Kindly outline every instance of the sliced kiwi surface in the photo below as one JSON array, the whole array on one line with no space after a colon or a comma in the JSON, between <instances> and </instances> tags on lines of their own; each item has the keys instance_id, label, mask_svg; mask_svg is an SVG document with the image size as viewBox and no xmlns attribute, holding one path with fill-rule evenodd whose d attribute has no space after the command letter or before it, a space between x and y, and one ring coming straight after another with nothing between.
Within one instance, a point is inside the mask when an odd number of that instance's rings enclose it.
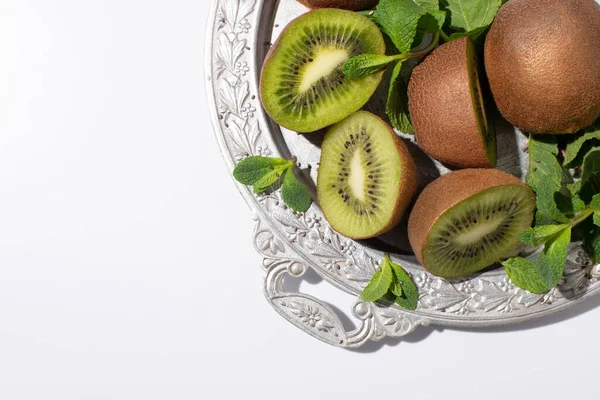
<instances>
[{"instance_id":1,"label":"sliced kiwi surface","mask_svg":"<svg viewBox=\"0 0 600 400\"><path fill-rule=\"evenodd\" d=\"M345 236L357 239L370 238L378 235L394 227L399 221L411 200L417 187L416 175L416 167L405 145L385 122L375 115L362 111L351 116L330 128L324 138L318 174L317 192L320 205L327 220L334 229Z\"/></svg>"},{"instance_id":2,"label":"sliced kiwi surface","mask_svg":"<svg viewBox=\"0 0 600 400\"><path fill-rule=\"evenodd\" d=\"M263 106L275 122L286 128L300 132L308 132L317 130L338 122L362 107L375 91L381 79L383 72L370 75L362 78L350 80L342 73L342 66L348 59L362 53L385 54L385 44L381 33L374 23L362 15L348 11L335 9L320 9L305 14L290 23L282 33L268 54L262 69L260 87Z\"/></svg>"},{"instance_id":3,"label":"sliced kiwi surface","mask_svg":"<svg viewBox=\"0 0 600 400\"><path fill-rule=\"evenodd\" d=\"M466 276L489 266L505 257L519 245L518 233L530 226L533 218L535 206L535 197L531 189L516 178L504 172L493 169L467 169L449 173L436 180L425 189L416 202L409 220L409 239L417 257L424 267L435 275L447 278Z\"/></svg>"}]
</instances>

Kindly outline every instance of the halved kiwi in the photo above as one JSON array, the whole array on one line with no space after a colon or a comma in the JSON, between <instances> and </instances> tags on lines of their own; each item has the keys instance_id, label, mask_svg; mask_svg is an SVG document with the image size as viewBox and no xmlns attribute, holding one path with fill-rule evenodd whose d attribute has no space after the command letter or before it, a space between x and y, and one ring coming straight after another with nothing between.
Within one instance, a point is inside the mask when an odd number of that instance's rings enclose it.
<instances>
[{"instance_id":1,"label":"halved kiwi","mask_svg":"<svg viewBox=\"0 0 600 400\"><path fill-rule=\"evenodd\" d=\"M409 106L417 143L422 150L432 157L446 164L460 168L477 167L489 168L496 165L496 139L493 127L486 115L484 99L479 78L479 64L476 50L471 38L465 37L444 44L436 49L419 65L414 69L410 79L408 88Z\"/></svg>"},{"instance_id":2,"label":"halved kiwi","mask_svg":"<svg viewBox=\"0 0 600 400\"><path fill-rule=\"evenodd\" d=\"M319 202L326 219L336 231L350 238L359 239L371 238L392 229L400 220L411 200L417 187L417 174L414 162L405 144L396 136L391 127L378 117L362 110L331 127L324 137L319 167L317 189Z\"/></svg>"},{"instance_id":3,"label":"halved kiwi","mask_svg":"<svg viewBox=\"0 0 600 400\"><path fill-rule=\"evenodd\" d=\"M342 73L342 66L348 59L362 53L385 54L385 44L381 33L375 24L366 17L354 12L336 9L320 9L302 15L289 24L282 33L267 55L261 74L260 90L263 106L272 119L283 127L300 132L308 132L317 130L338 122L361 108L369 99L379 85L383 72L377 73L357 79L349 79Z\"/></svg>"},{"instance_id":4,"label":"halved kiwi","mask_svg":"<svg viewBox=\"0 0 600 400\"><path fill-rule=\"evenodd\" d=\"M465 169L446 174L427 186L417 200L409 218L408 228L409 240L417 258L425 268L433 274L441 277L450 278L465 276L485 268L502 259L519 245L518 233L529 227L533 219L535 206L535 196L531 189L517 178L504 172L494 169Z\"/></svg>"},{"instance_id":5,"label":"halved kiwi","mask_svg":"<svg viewBox=\"0 0 600 400\"><path fill-rule=\"evenodd\" d=\"M337 8L342 9L353 10L357 11L370 9L374 7L378 4L379 0L297 0L302 4L310 8Z\"/></svg>"}]
</instances>

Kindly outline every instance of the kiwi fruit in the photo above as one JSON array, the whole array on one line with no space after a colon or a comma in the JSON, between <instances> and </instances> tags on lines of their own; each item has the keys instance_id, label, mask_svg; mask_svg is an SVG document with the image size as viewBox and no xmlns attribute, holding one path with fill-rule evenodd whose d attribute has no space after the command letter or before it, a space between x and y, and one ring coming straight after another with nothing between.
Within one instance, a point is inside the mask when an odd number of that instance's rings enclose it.
<instances>
[{"instance_id":1,"label":"kiwi fruit","mask_svg":"<svg viewBox=\"0 0 600 400\"><path fill-rule=\"evenodd\" d=\"M417 200L409 218L408 226L409 240L417 258L426 269L435 275L446 278L462 277L483 269L507 256L519 245L520 241L517 235L531 225L535 208L535 196L530 188L514 176L496 169L464 169L448 173L437 179L425 188Z\"/></svg>"},{"instance_id":2,"label":"kiwi fruit","mask_svg":"<svg viewBox=\"0 0 600 400\"><path fill-rule=\"evenodd\" d=\"M397 225L406 209L411 201L417 187L417 172L415 164L404 142L398 138L389 125L378 117L365 111L360 111L331 127L324 136L317 180L317 191L319 204L329 224L339 233L350 238L357 239L371 238L390 230Z\"/></svg>"},{"instance_id":3,"label":"kiwi fruit","mask_svg":"<svg viewBox=\"0 0 600 400\"><path fill-rule=\"evenodd\" d=\"M349 80L342 72L342 66L348 59L359 54L366 53L383 55L385 51L384 39L378 27L368 18L350 11L335 9L320 9L305 14L292 21L285 29L270 50L263 65L260 83L260 93L264 108L274 121L286 128L300 132L310 132L323 128L340 121L361 108L376 90L384 71L356 79Z\"/></svg>"},{"instance_id":4,"label":"kiwi fruit","mask_svg":"<svg viewBox=\"0 0 600 400\"><path fill-rule=\"evenodd\" d=\"M471 38L466 37L443 44L436 49L413 70L408 87L409 106L417 143L422 150L432 157L448 165L461 168L488 168L496 165L496 139L492 124L488 121L479 77L477 52Z\"/></svg>"},{"instance_id":5,"label":"kiwi fruit","mask_svg":"<svg viewBox=\"0 0 600 400\"><path fill-rule=\"evenodd\" d=\"M593 123L600 115L600 6L593 0L512 0L501 7L492 25L485 41L484 52L485 67L493 97L500 111L507 120L522 130L535 134L550 133L573 133Z\"/></svg>"},{"instance_id":6,"label":"kiwi fruit","mask_svg":"<svg viewBox=\"0 0 600 400\"><path fill-rule=\"evenodd\" d=\"M302 4L308 7L313 9L320 8L334 8L358 11L362 10L366 10L374 8L379 2L379 0L297 0Z\"/></svg>"}]
</instances>

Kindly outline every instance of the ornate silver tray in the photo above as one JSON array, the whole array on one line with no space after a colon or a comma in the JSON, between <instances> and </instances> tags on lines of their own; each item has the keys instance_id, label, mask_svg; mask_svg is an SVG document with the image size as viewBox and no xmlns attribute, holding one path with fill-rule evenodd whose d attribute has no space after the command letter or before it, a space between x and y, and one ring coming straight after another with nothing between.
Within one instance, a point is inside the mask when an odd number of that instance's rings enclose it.
<instances>
[{"instance_id":1,"label":"ornate silver tray","mask_svg":"<svg viewBox=\"0 0 600 400\"><path fill-rule=\"evenodd\" d=\"M453 280L440 279L426 272L410 253L402 226L378 239L360 242L350 240L337 234L328 225L316 203L305 213L296 213L287 208L280 199L278 192L256 196L249 188L239 185L239 189L255 215L256 227L253 238L256 249L263 258L264 293L272 307L287 320L307 333L331 345L350 348L358 347L371 340L403 336L422 326L434 324L439 326L476 328L516 323L561 311L599 292L600 267L593 264L578 244L571 244L564 277L558 287L543 295L535 295L515 287L501 268L492 269L465 279ZM208 101L216 135L223 156L230 170L247 155L297 156L304 173L304 179L313 189L319 155L319 134L301 135L282 129L270 120L262 109L258 96L259 75L263 59L273 40L288 22L307 10L294 0L213 0L208 23L206 49L206 70ZM359 295L372 276L384 251L392 252L395 261L411 273L419 289L420 296L418 309L412 313L398 307L361 302ZM286 276L301 277L310 267L327 282L357 298L349 311L358 321L358 329L346 332L340 318L326 302L306 294L285 292L283 282ZM521 176L527 167L526 138L511 126L497 125L498 136L499 168ZM412 137L401 135L406 139L420 170L421 187L447 170L427 157L411 142ZM376 113L384 108L376 99L366 106Z\"/></svg>"}]
</instances>

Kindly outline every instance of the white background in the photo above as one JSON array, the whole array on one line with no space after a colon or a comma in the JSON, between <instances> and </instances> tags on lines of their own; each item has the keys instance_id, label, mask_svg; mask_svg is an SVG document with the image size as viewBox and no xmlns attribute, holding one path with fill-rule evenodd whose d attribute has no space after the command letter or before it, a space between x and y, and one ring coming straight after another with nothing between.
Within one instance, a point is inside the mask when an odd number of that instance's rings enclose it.
<instances>
[{"instance_id":1,"label":"white background","mask_svg":"<svg viewBox=\"0 0 600 400\"><path fill-rule=\"evenodd\" d=\"M368 398L439 399L574 398L597 399L599 300L592 300L556 317L506 330L468 331L421 329L401 342L391 340L356 353L331 347L311 338L279 317L262 297L260 261L251 244L252 218L222 161L215 141L205 98L203 65L204 33L209 4L204 0L0 0L0 400L138 399L305 399ZM302 284L306 290L329 296L340 309L348 310L353 300L321 287Z\"/></svg>"}]
</instances>

